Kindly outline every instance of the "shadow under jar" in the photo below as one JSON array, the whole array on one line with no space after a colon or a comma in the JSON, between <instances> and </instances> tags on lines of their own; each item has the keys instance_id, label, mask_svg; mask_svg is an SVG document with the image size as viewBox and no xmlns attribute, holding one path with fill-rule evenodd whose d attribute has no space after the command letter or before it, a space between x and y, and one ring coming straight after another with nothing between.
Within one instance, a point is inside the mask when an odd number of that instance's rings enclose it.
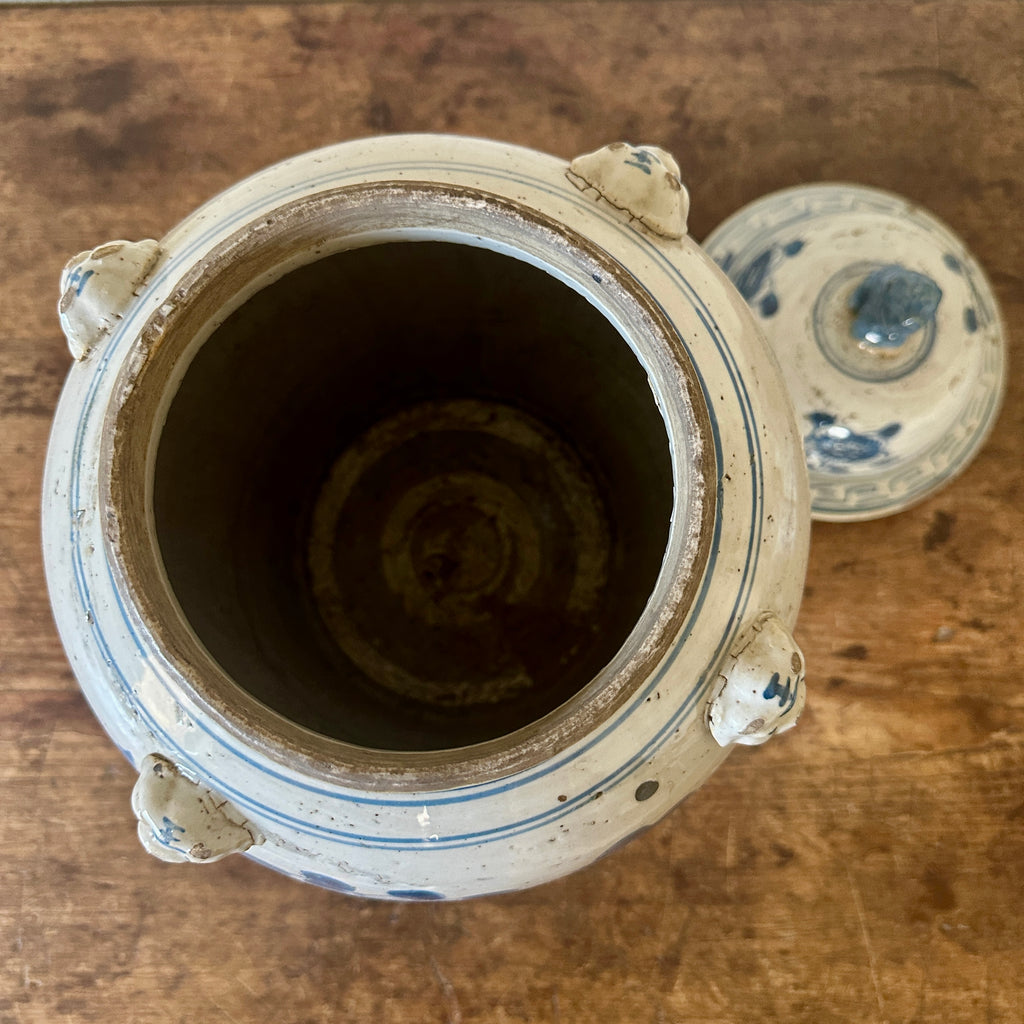
<instances>
[{"instance_id":1,"label":"shadow under jar","mask_svg":"<svg viewBox=\"0 0 1024 1024\"><path fill-rule=\"evenodd\" d=\"M200 641L233 679L261 702L307 729L360 746L393 750L461 748L519 729L559 706L591 680L623 644L649 599L662 563L672 511L673 482L666 430L643 368L614 327L586 299L531 264L475 246L424 241L380 244L337 253L297 269L253 296L213 332L192 361L169 408L158 446L152 490L156 538L171 588Z\"/></svg>"}]
</instances>

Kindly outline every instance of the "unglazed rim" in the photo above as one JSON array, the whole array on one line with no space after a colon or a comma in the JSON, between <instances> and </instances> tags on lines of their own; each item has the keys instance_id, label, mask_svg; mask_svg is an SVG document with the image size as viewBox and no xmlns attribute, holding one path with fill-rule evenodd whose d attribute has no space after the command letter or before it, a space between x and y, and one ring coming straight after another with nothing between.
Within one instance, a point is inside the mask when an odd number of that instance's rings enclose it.
<instances>
[{"instance_id":1,"label":"unglazed rim","mask_svg":"<svg viewBox=\"0 0 1024 1024\"><path fill-rule=\"evenodd\" d=\"M656 302L628 271L601 248L555 220L514 200L465 186L393 179L334 188L283 205L238 229L192 266L173 289L169 299L145 322L119 372L103 425L100 460L100 505L106 512L104 542L115 583L152 655L201 710L242 743L280 764L297 765L313 777L366 789L429 790L482 782L529 768L584 739L622 706L671 650L702 581L711 548L717 489L710 420L698 378L678 335ZM192 356L231 311L288 271L338 251L398 240L445 240L492 249L533 264L585 296L615 325L647 372L663 419L673 465L673 512L665 558L646 607L617 654L594 679L558 708L517 731L470 746L422 752L372 749L324 736L293 722L255 699L224 671L195 635L171 590L154 539L152 480L160 423Z\"/></svg>"}]
</instances>

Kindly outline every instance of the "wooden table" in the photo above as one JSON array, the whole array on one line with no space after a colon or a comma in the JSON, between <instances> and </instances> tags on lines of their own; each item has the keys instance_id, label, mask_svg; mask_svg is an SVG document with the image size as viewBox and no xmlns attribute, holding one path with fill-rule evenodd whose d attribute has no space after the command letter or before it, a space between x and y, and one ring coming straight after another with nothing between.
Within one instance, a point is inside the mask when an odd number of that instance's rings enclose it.
<instances>
[{"instance_id":1,"label":"wooden table","mask_svg":"<svg viewBox=\"0 0 1024 1024\"><path fill-rule=\"evenodd\" d=\"M1024 649L1020 626L1024 583L1024 371L1024 8L1017 1L680 3L0 7L0 779L0 1024L31 1022L640 1022L644 1024L1020 1022L1024 1017ZM692 195L691 231L698 239L742 203L775 188L814 180L845 179L893 189L917 200L956 228L989 271L1005 314L1014 363L1006 406L989 445L968 471L938 496L895 518L852 526L816 525L799 635L810 667L808 708L800 728L760 750L736 753L709 784L644 837L585 872L529 892L453 905L365 903L294 883L238 857L202 869L162 865L141 852L128 802L134 775L90 715L67 666L50 617L39 552L37 507L48 426L69 357L54 314L59 269L68 255L112 238L158 236L201 201L249 172L295 152L361 134L435 129L491 136L570 156L619 138L662 144L677 154Z\"/></svg>"}]
</instances>

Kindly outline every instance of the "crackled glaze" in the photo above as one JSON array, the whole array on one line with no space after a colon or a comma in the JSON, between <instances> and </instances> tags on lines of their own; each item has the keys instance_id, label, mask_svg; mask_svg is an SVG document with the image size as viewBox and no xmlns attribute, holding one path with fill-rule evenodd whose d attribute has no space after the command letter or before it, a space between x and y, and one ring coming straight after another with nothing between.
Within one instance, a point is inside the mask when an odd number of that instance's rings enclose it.
<instances>
[{"instance_id":1,"label":"crackled glaze","mask_svg":"<svg viewBox=\"0 0 1024 1024\"><path fill-rule=\"evenodd\" d=\"M636 146L620 142L576 158L570 165L567 176L582 191L592 190L595 195L631 220L635 220L656 234L672 239L678 239L685 235L689 208L689 196L680 179L680 168L671 154L656 146Z\"/></svg>"}]
</instances>

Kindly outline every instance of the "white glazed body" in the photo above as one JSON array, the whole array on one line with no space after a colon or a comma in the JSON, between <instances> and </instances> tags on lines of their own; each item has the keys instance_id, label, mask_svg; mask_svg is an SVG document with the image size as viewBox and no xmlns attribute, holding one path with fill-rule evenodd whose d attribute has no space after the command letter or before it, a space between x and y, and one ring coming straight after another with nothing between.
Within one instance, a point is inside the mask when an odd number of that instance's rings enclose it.
<instances>
[{"instance_id":1,"label":"white glazed body","mask_svg":"<svg viewBox=\"0 0 1024 1024\"><path fill-rule=\"evenodd\" d=\"M710 734L707 703L721 685L720 671L746 629L767 611L792 628L801 599L809 534L809 502L801 444L781 375L741 297L692 240L660 237L567 179L565 161L516 147L452 136L381 137L343 144L287 160L232 187L190 216L163 239L155 268L108 337L71 369L55 421L47 462L43 506L45 559L55 617L73 669L93 709L118 747L137 768L153 753L174 763L182 775L228 803L259 840L245 855L289 875L342 891L381 898L450 899L518 889L579 869L660 818L708 777L729 753ZM287 203L353 184L414 180L474 190L514 202L574 230L628 270L672 324L694 365L710 416L716 493L707 568L674 642L657 668L587 735L524 769L447 788L358 787L326 762L313 766L253 743L205 704L159 651L112 566L100 489L102 434L119 372L132 360L143 324L173 308L177 284L214 249L238 231L271 231L275 211ZM508 239L488 238L479 225L455 223L374 235L372 240L434 238L491 248L536 263L602 308L601 284L586 265L554 266ZM235 307L291 267L281 266L237 294Z\"/></svg>"}]
</instances>

